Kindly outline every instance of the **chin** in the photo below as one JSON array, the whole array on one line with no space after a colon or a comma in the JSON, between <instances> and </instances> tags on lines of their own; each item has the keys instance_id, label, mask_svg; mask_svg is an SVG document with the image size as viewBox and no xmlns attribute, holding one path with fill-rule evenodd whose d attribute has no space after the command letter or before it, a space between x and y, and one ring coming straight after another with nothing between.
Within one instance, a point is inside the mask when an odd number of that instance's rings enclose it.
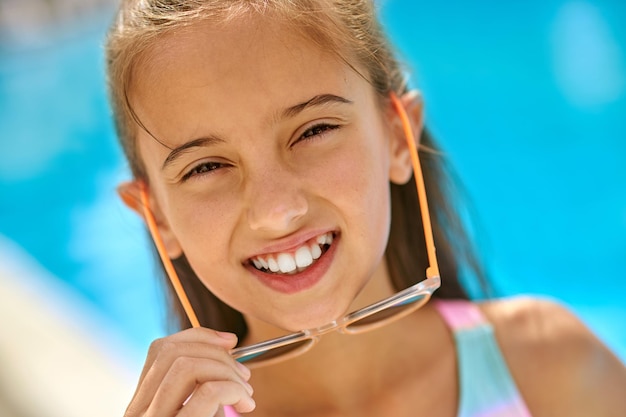
<instances>
[{"instance_id":1,"label":"chin","mask_svg":"<svg viewBox=\"0 0 626 417\"><path fill-rule=\"evenodd\" d=\"M347 312L347 306L327 305L317 305L306 308L302 308L297 312L291 314L287 313L283 316L283 320L278 325L285 330L291 332L297 332L303 330L316 329L328 325L334 321L344 317Z\"/></svg>"}]
</instances>

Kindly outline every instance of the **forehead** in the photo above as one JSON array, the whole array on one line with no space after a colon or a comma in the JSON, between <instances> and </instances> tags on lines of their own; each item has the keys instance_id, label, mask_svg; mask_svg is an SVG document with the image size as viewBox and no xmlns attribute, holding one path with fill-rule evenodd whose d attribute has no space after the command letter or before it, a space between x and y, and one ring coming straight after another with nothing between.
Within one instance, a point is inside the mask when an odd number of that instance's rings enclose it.
<instances>
[{"instance_id":1,"label":"forehead","mask_svg":"<svg viewBox=\"0 0 626 417\"><path fill-rule=\"evenodd\" d=\"M271 118L273 110L295 104L321 93L341 94L354 87L355 80L361 77L336 54L309 40L303 32L263 18L240 18L217 25L207 22L199 22L163 37L147 50L134 70L130 93L132 103L143 122L169 137L181 131L171 132L168 121L177 122L183 115L190 126L199 123L189 114L189 109L196 109L196 114L222 115L226 112L244 115L254 114Z\"/></svg>"}]
</instances>

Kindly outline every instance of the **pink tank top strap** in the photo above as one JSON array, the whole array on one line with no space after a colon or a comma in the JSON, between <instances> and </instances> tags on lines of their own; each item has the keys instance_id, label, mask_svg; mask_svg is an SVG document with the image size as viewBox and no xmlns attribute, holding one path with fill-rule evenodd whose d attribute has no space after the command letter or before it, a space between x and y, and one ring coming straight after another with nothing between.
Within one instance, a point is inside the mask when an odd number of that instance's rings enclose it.
<instances>
[{"instance_id":1,"label":"pink tank top strap","mask_svg":"<svg viewBox=\"0 0 626 417\"><path fill-rule=\"evenodd\" d=\"M454 330L473 328L487 323L487 321L478 307L472 302L465 300L442 300L438 299L433 301L433 304L450 328Z\"/></svg>"}]
</instances>

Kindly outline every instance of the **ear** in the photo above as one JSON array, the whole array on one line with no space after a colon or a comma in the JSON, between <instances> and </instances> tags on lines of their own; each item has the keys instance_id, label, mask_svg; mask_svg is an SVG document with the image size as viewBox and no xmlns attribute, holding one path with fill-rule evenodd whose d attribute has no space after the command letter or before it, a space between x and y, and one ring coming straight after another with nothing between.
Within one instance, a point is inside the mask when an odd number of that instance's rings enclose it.
<instances>
[{"instance_id":1,"label":"ear","mask_svg":"<svg viewBox=\"0 0 626 417\"><path fill-rule=\"evenodd\" d=\"M148 194L149 210L154 217L157 228L157 232L162 240L168 255L170 259L175 259L181 256L183 252L179 243L162 213L156 199L150 194ZM140 181L134 181L126 182L119 185L117 189L119 195L124 204L138 214L145 221L145 214L141 196L142 190L142 186Z\"/></svg>"},{"instance_id":2,"label":"ear","mask_svg":"<svg viewBox=\"0 0 626 417\"><path fill-rule=\"evenodd\" d=\"M390 143L390 181L396 184L404 184L409 181L412 175L412 166L411 159L407 142L407 136L400 117L396 110L391 105L392 117L392 137ZM423 127L423 103L421 95L418 91L413 90L406 93L399 98L407 114L415 140L417 141L416 146L419 146L419 141Z\"/></svg>"}]
</instances>

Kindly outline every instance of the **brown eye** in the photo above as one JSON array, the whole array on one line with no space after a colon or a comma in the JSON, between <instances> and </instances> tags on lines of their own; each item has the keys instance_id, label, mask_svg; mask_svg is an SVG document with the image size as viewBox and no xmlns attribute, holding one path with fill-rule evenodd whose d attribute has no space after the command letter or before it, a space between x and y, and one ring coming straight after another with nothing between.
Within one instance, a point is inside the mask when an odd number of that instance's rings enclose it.
<instances>
[{"instance_id":1,"label":"brown eye","mask_svg":"<svg viewBox=\"0 0 626 417\"><path fill-rule=\"evenodd\" d=\"M319 136L331 130L339 128L339 125L334 125L322 123L313 126L302 133L300 139L307 139L312 137Z\"/></svg>"},{"instance_id":2,"label":"brown eye","mask_svg":"<svg viewBox=\"0 0 626 417\"><path fill-rule=\"evenodd\" d=\"M205 175L210 172L222 168L223 164L215 162L204 162L199 164L186 173L182 178L182 181L185 181L192 177L199 175Z\"/></svg>"}]
</instances>

